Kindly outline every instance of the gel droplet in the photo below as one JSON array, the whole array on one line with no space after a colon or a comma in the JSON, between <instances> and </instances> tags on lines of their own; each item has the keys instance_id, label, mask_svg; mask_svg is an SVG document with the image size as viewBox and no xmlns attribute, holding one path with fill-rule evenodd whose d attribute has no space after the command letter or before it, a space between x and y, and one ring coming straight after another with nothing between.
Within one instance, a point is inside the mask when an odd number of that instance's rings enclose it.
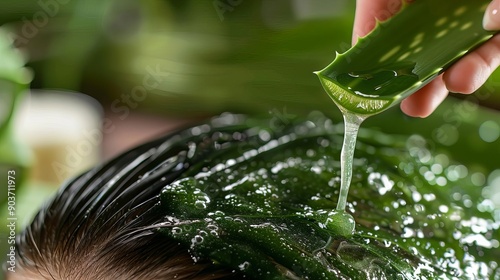
<instances>
[{"instance_id":1,"label":"gel droplet","mask_svg":"<svg viewBox=\"0 0 500 280\"><path fill-rule=\"evenodd\" d=\"M353 216L343 211L334 211L329 214L325 224L328 230L334 234L343 236L347 237L352 236L355 230L355 221Z\"/></svg>"}]
</instances>

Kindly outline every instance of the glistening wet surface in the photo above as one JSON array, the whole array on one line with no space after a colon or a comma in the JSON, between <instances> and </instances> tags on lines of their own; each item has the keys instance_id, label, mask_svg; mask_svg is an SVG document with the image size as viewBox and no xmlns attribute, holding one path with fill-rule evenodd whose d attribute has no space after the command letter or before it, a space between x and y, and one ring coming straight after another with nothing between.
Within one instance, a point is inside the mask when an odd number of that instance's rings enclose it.
<instances>
[{"instance_id":1,"label":"glistening wet surface","mask_svg":"<svg viewBox=\"0 0 500 280\"><path fill-rule=\"evenodd\" d=\"M395 137L364 129L361 130L353 163L353 177L345 211L355 218L356 228L352 236L344 234L350 223L330 215L336 207L340 184L340 154L343 127L318 114L313 114L309 119L278 130L271 130L266 122L246 121L231 114L217 119L210 124L199 126L179 134L176 155L168 158L157 158L159 168L164 165L190 165L179 178L165 185L160 196L159 208L166 214L161 232L176 240L190 252L195 261L209 259L216 265L221 265L255 279L385 279L428 279L442 277L465 279L493 279L500 276L498 267L500 214L494 203L478 191L486 182L479 182L477 173L469 174L467 166L453 161L449 155L431 153L422 137L415 135L408 137Z\"/></svg>"},{"instance_id":2,"label":"glistening wet surface","mask_svg":"<svg viewBox=\"0 0 500 280\"><path fill-rule=\"evenodd\" d=\"M387 95L392 95L403 91L408 87L406 86L414 84L420 79L417 75L413 73L416 63L403 61L389 65L382 65L376 69L372 69L339 74L336 78L337 82L352 92L363 97L374 98L383 97ZM392 83L391 87L387 86Z\"/></svg>"}]
</instances>

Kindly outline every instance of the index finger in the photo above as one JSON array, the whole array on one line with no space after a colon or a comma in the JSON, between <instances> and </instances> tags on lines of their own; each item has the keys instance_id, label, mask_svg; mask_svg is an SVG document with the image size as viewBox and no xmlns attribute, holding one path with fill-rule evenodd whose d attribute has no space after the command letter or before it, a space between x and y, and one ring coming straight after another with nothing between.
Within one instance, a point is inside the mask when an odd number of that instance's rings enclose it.
<instances>
[{"instance_id":1,"label":"index finger","mask_svg":"<svg viewBox=\"0 0 500 280\"><path fill-rule=\"evenodd\" d=\"M370 32L375 26L376 20L383 21L389 18L393 15L399 11L402 5L402 0L356 0L356 8L352 39L353 44L356 43L357 39L364 36Z\"/></svg>"}]
</instances>

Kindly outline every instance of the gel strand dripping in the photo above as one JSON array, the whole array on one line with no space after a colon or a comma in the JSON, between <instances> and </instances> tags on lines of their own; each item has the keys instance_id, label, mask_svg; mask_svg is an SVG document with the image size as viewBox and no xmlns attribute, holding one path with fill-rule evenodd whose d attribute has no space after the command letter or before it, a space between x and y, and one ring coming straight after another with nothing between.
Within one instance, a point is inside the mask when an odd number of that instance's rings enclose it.
<instances>
[{"instance_id":1,"label":"gel strand dripping","mask_svg":"<svg viewBox=\"0 0 500 280\"><path fill-rule=\"evenodd\" d=\"M342 147L340 160L341 168L341 183L336 211L332 211L329 215L326 224L329 229L333 232L345 236L349 236L353 234L355 229L355 222L353 217L345 211L350 184L352 179L353 161L356 144L356 140L360 126L365 117L342 110L344 121L344 138Z\"/></svg>"}]
</instances>

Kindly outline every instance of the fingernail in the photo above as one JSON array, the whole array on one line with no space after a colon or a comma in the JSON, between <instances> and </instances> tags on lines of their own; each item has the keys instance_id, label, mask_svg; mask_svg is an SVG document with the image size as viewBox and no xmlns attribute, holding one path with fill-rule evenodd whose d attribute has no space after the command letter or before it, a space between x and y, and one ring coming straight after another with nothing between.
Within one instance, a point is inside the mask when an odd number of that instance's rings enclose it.
<instances>
[{"instance_id":1,"label":"fingernail","mask_svg":"<svg viewBox=\"0 0 500 280\"><path fill-rule=\"evenodd\" d=\"M484 29L493 31L494 30L500 30L500 0L493 0L488 6L486 10L485 14L483 18L483 27Z\"/></svg>"}]
</instances>

